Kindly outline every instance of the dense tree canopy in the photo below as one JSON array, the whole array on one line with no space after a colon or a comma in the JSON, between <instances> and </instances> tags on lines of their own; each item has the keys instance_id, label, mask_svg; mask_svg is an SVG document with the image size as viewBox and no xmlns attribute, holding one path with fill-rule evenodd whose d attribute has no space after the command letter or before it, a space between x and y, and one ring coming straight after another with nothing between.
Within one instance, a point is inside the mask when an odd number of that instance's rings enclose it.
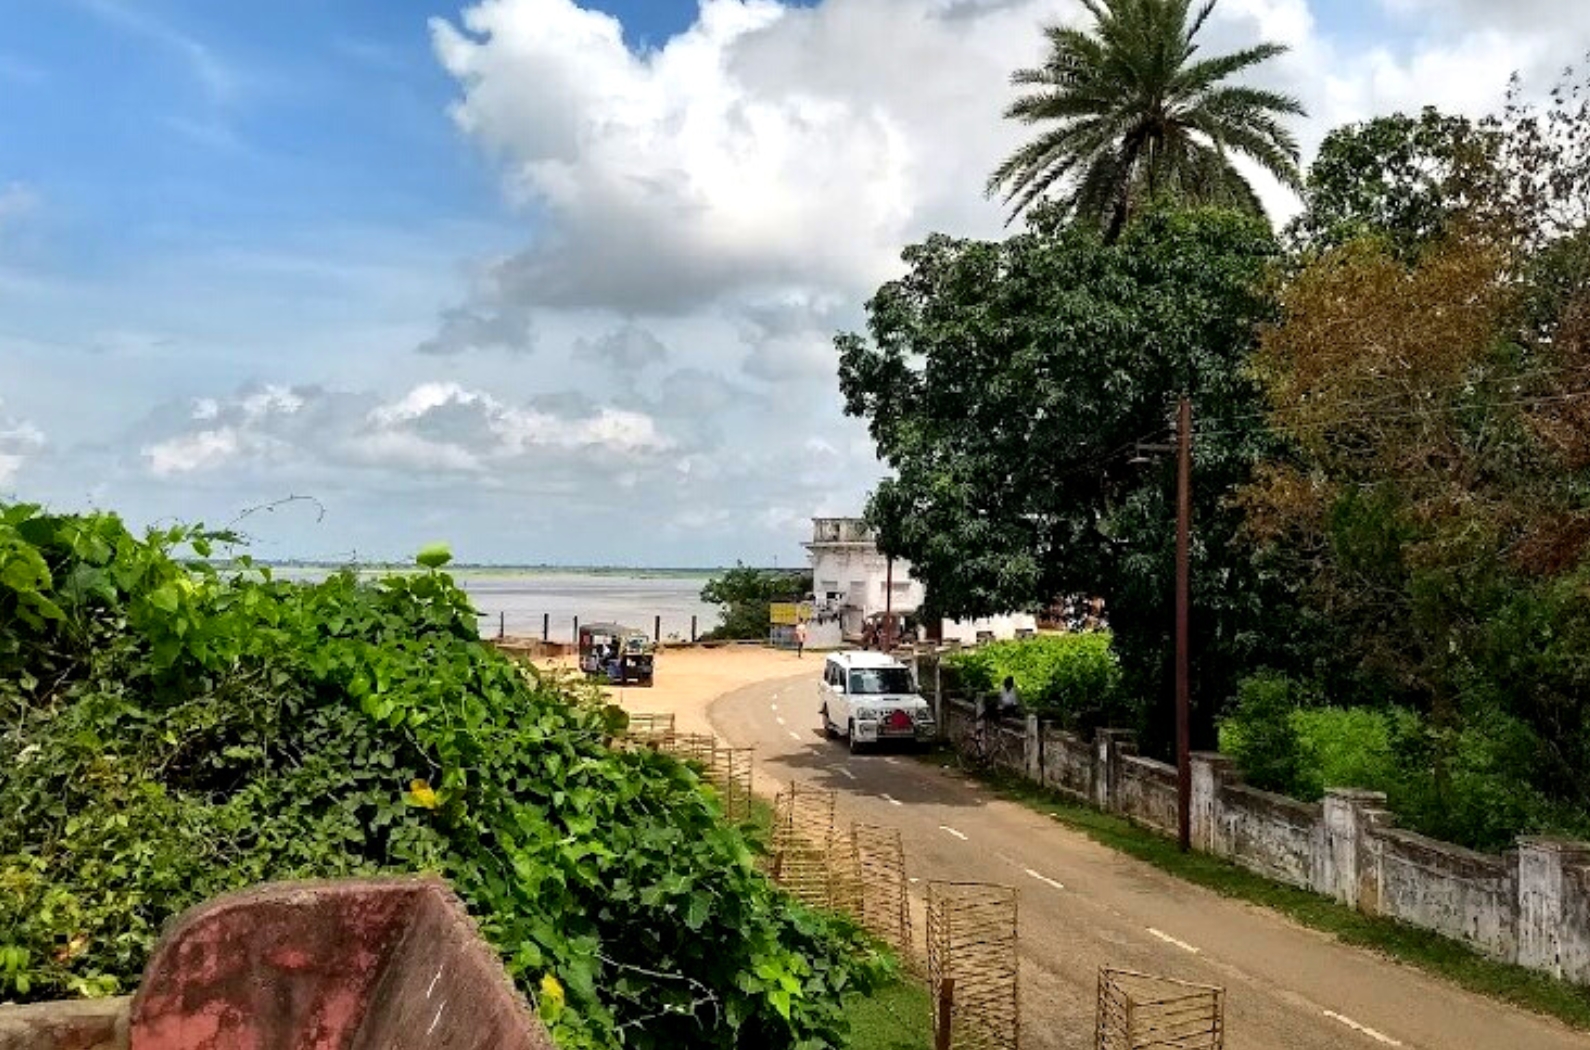
<instances>
[{"instance_id":1,"label":"dense tree canopy","mask_svg":"<svg viewBox=\"0 0 1590 1050\"><path fill-rule=\"evenodd\" d=\"M1304 193L1306 207L1287 229L1292 241L1303 250L1322 251L1365 236L1384 241L1399 258L1408 259L1446 230L1452 218L1472 208L1486 193L1493 192L1498 137L1494 128L1482 127L1468 119L1427 108L1417 117L1399 113L1331 130L1308 172Z\"/></svg>"},{"instance_id":2,"label":"dense tree canopy","mask_svg":"<svg viewBox=\"0 0 1590 1050\"><path fill-rule=\"evenodd\" d=\"M1590 635L1590 376L1590 266L1586 266L1590 143L1583 106L1568 89L1542 114L1516 105L1479 128L1428 111L1422 118L1391 117L1333 136L1315 169L1304 224L1313 243L1280 295L1284 322L1267 330L1254 362L1288 453L1269 462L1243 497L1249 531L1300 586L1315 629L1310 676L1335 703L1389 705L1412 714L1414 731L1396 737L1404 806L1425 830L1477 844L1503 846L1516 831L1575 825L1590 806L1590 708L1581 641Z\"/></svg>"},{"instance_id":3,"label":"dense tree canopy","mask_svg":"<svg viewBox=\"0 0 1590 1050\"><path fill-rule=\"evenodd\" d=\"M1272 91L1226 83L1231 77L1286 52L1284 46L1265 43L1229 54L1200 58L1196 41L1216 3L1208 0L1194 10L1191 0L1082 0L1094 22L1087 30L1058 25L1046 29L1050 53L1041 67L1016 71L1012 83L1029 91L1007 109L1006 117L1041 128L1039 135L1007 158L989 179L989 194L1001 193L1018 214L1057 184L1064 187L1060 205L1080 222L1099 225L1113 241L1131 213L1161 196L1185 204L1224 205L1263 215L1263 209L1247 178L1232 164L1233 154L1250 159L1287 185L1298 186L1298 146L1282 118L1304 114L1297 100Z\"/></svg>"},{"instance_id":4,"label":"dense tree canopy","mask_svg":"<svg viewBox=\"0 0 1590 1050\"><path fill-rule=\"evenodd\" d=\"M1151 215L1111 246L1093 229L1062 225L1054 209L1038 209L1027 231L1000 243L935 237L906 251L908 275L883 287L868 305L868 332L838 338L846 411L866 419L880 454L894 472L870 501L869 516L887 553L910 559L937 613L970 617L1032 606L1072 592L1105 597L1129 684L1144 699L1166 695L1173 572L1173 463L1133 463L1136 442L1164 442L1177 393L1190 391L1201 431L1196 454L1199 586L1198 655L1206 714L1230 689L1266 589L1242 553L1228 542L1236 523L1223 497L1247 475L1263 444L1257 391L1241 367L1271 309L1262 278L1276 247L1262 221L1219 210Z\"/></svg>"},{"instance_id":5,"label":"dense tree canopy","mask_svg":"<svg viewBox=\"0 0 1590 1050\"><path fill-rule=\"evenodd\" d=\"M760 569L738 564L708 582L701 592L702 601L720 606L720 624L706 636L715 639L738 640L763 640L769 636L771 625L771 604L778 602L799 602L812 593L811 572Z\"/></svg>"}]
</instances>

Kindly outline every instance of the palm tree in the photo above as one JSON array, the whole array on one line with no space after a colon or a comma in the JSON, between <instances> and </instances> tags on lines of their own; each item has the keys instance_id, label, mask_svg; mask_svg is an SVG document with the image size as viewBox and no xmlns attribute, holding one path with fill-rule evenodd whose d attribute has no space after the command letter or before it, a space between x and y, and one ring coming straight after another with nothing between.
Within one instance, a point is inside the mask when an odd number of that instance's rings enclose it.
<instances>
[{"instance_id":1,"label":"palm tree","mask_svg":"<svg viewBox=\"0 0 1590 1050\"><path fill-rule=\"evenodd\" d=\"M1136 204L1165 195L1188 203L1225 205L1263 215L1263 209L1250 183L1232 164L1233 153L1252 159L1294 190L1301 186L1298 143L1279 118L1305 115L1297 99L1271 91L1222 83L1233 75L1286 52L1285 46L1266 43L1230 54L1195 61L1198 37L1217 1L1205 0L1194 13L1191 0L1080 0L1094 18L1091 30L1048 26L1049 55L1043 67L1014 72L1011 83L1032 90L1008 107L1005 117L1047 129L1004 161L989 179L987 193L1013 205L1012 220L1058 182L1065 190L1059 205L1078 221L1097 222L1113 242Z\"/></svg>"}]
</instances>

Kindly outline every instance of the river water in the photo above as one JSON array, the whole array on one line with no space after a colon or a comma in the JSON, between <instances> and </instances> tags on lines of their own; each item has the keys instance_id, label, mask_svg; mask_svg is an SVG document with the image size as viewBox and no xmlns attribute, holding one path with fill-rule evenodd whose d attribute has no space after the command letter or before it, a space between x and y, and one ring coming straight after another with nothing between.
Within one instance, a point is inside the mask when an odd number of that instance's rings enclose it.
<instances>
[{"instance_id":1,"label":"river water","mask_svg":"<svg viewBox=\"0 0 1590 1050\"><path fill-rule=\"evenodd\" d=\"M481 614L481 634L494 637L502 626L508 634L540 638L545 624L552 641L572 641L575 616L582 623L615 622L651 633L660 615L663 638L690 639L693 616L699 633L704 633L718 623L717 607L702 602L698 596L709 577L547 573L513 573L467 572L455 578L467 590Z\"/></svg>"},{"instance_id":2,"label":"river water","mask_svg":"<svg viewBox=\"0 0 1590 1050\"><path fill-rule=\"evenodd\" d=\"M663 639L690 640L693 617L698 633L705 633L718 623L718 607L703 603L698 595L711 577L700 575L535 570L458 569L452 576L468 592L480 614L481 634L493 638L501 628L509 635L541 638L544 626L551 641L572 642L576 616L581 623L614 622L652 634L660 616ZM278 577L306 580L323 579L328 569L281 566L274 570Z\"/></svg>"}]
</instances>

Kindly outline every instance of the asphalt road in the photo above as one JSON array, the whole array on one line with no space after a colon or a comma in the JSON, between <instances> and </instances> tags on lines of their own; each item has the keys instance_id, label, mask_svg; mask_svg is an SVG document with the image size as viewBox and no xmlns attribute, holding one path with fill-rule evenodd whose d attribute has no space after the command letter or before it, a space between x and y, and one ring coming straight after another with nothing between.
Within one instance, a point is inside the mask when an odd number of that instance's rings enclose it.
<instances>
[{"instance_id":1,"label":"asphalt road","mask_svg":"<svg viewBox=\"0 0 1590 1050\"><path fill-rule=\"evenodd\" d=\"M1295 924L1272 912L1221 897L1110 850L1027 808L995 798L959 774L888 752L851 757L844 744L823 738L817 708L818 661L809 676L755 685L724 696L710 710L715 731L734 746L755 746L759 792L794 780L838 790L840 818L900 828L914 891L930 880L987 882L1018 887L1023 1047L1033 1050L1091 1050L1098 969L1108 964L1227 988L1228 1050L1384 1050L1590 1050L1590 1038L1549 1020L1467 992ZM922 939L919 907L915 935Z\"/></svg>"}]
</instances>

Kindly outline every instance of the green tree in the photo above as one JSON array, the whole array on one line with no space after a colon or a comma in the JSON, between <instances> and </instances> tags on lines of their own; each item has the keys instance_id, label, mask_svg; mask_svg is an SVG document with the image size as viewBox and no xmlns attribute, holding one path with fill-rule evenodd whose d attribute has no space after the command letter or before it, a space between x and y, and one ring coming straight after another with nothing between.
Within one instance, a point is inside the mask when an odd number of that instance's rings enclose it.
<instances>
[{"instance_id":1,"label":"green tree","mask_svg":"<svg viewBox=\"0 0 1590 1050\"><path fill-rule=\"evenodd\" d=\"M1094 20L1090 29L1048 26L1049 55L1042 66L1013 73L1012 84L1030 90L1007 108L1006 117L1044 130L1005 160L988 180L988 194L1002 194L1017 215L1057 183L1065 187L1062 208L1079 221L1098 225L1114 241L1133 212L1161 195L1184 203L1225 205L1262 215L1263 209L1250 183L1232 163L1232 155L1246 156L1291 188L1300 186L1297 142L1281 118L1305 115L1299 101L1278 92L1226 83L1231 77L1286 52L1285 46L1265 43L1225 55L1197 58L1197 39L1216 3L1208 0L1194 11L1191 0L1081 0Z\"/></svg>"},{"instance_id":2,"label":"green tree","mask_svg":"<svg viewBox=\"0 0 1590 1050\"><path fill-rule=\"evenodd\" d=\"M781 602L798 602L809 596L812 590L812 577L810 571L757 569L738 563L735 567L710 580L701 593L702 601L720 606L720 625L705 636L709 639L730 640L766 640L771 627L771 604Z\"/></svg>"},{"instance_id":3,"label":"green tree","mask_svg":"<svg viewBox=\"0 0 1590 1050\"><path fill-rule=\"evenodd\" d=\"M839 336L841 386L849 414L864 418L891 475L874 493L867 512L885 552L907 559L944 615L971 617L1046 603L1059 594L1093 593L1106 599L1128 697L1169 707L1174 565L1174 463L1166 456L1147 466L1132 461L1136 441L1164 441L1176 395L1190 390L1200 431L1195 458L1195 642L1201 737L1211 739L1213 713L1254 657L1262 615L1280 618L1287 603L1233 538L1240 520L1226 498L1266 446L1258 393L1241 366L1273 308L1262 281L1276 245L1262 221L1228 211L1154 212L1132 225L1115 245L1046 206L1029 214L1029 230L1000 243L935 236L906 250L907 276L883 286L867 305L868 333ZM1167 720L1157 708L1146 716L1151 740L1165 741Z\"/></svg>"},{"instance_id":4,"label":"green tree","mask_svg":"<svg viewBox=\"0 0 1590 1050\"><path fill-rule=\"evenodd\" d=\"M1305 211L1319 247L1304 254L1280 297L1284 322L1268 329L1251 365L1271 404L1271 424L1287 445L1241 496L1251 536L1297 583L1314 642L1312 677L1335 703L1412 709L1394 740L1405 818L1425 832L1488 848L1589 806L1590 714L1579 669L1585 572L1590 571L1590 223L1590 131L1583 91L1564 85L1542 113L1518 104L1476 125L1485 138L1478 168L1491 191L1476 194L1451 143L1470 141L1461 121L1395 118L1336 136L1331 178L1310 181L1321 194ZM1350 171L1380 155L1399 158L1389 180Z\"/></svg>"},{"instance_id":5,"label":"green tree","mask_svg":"<svg viewBox=\"0 0 1590 1050\"><path fill-rule=\"evenodd\" d=\"M1487 195L1496 192L1498 138L1495 129L1427 107L1417 117L1400 113L1334 129L1326 136L1308 173L1304 190L1305 210L1288 226L1288 238L1300 249L1317 253L1365 236L1383 239L1397 257L1408 260L1448 230L1452 219L1469 211Z\"/></svg>"}]
</instances>

